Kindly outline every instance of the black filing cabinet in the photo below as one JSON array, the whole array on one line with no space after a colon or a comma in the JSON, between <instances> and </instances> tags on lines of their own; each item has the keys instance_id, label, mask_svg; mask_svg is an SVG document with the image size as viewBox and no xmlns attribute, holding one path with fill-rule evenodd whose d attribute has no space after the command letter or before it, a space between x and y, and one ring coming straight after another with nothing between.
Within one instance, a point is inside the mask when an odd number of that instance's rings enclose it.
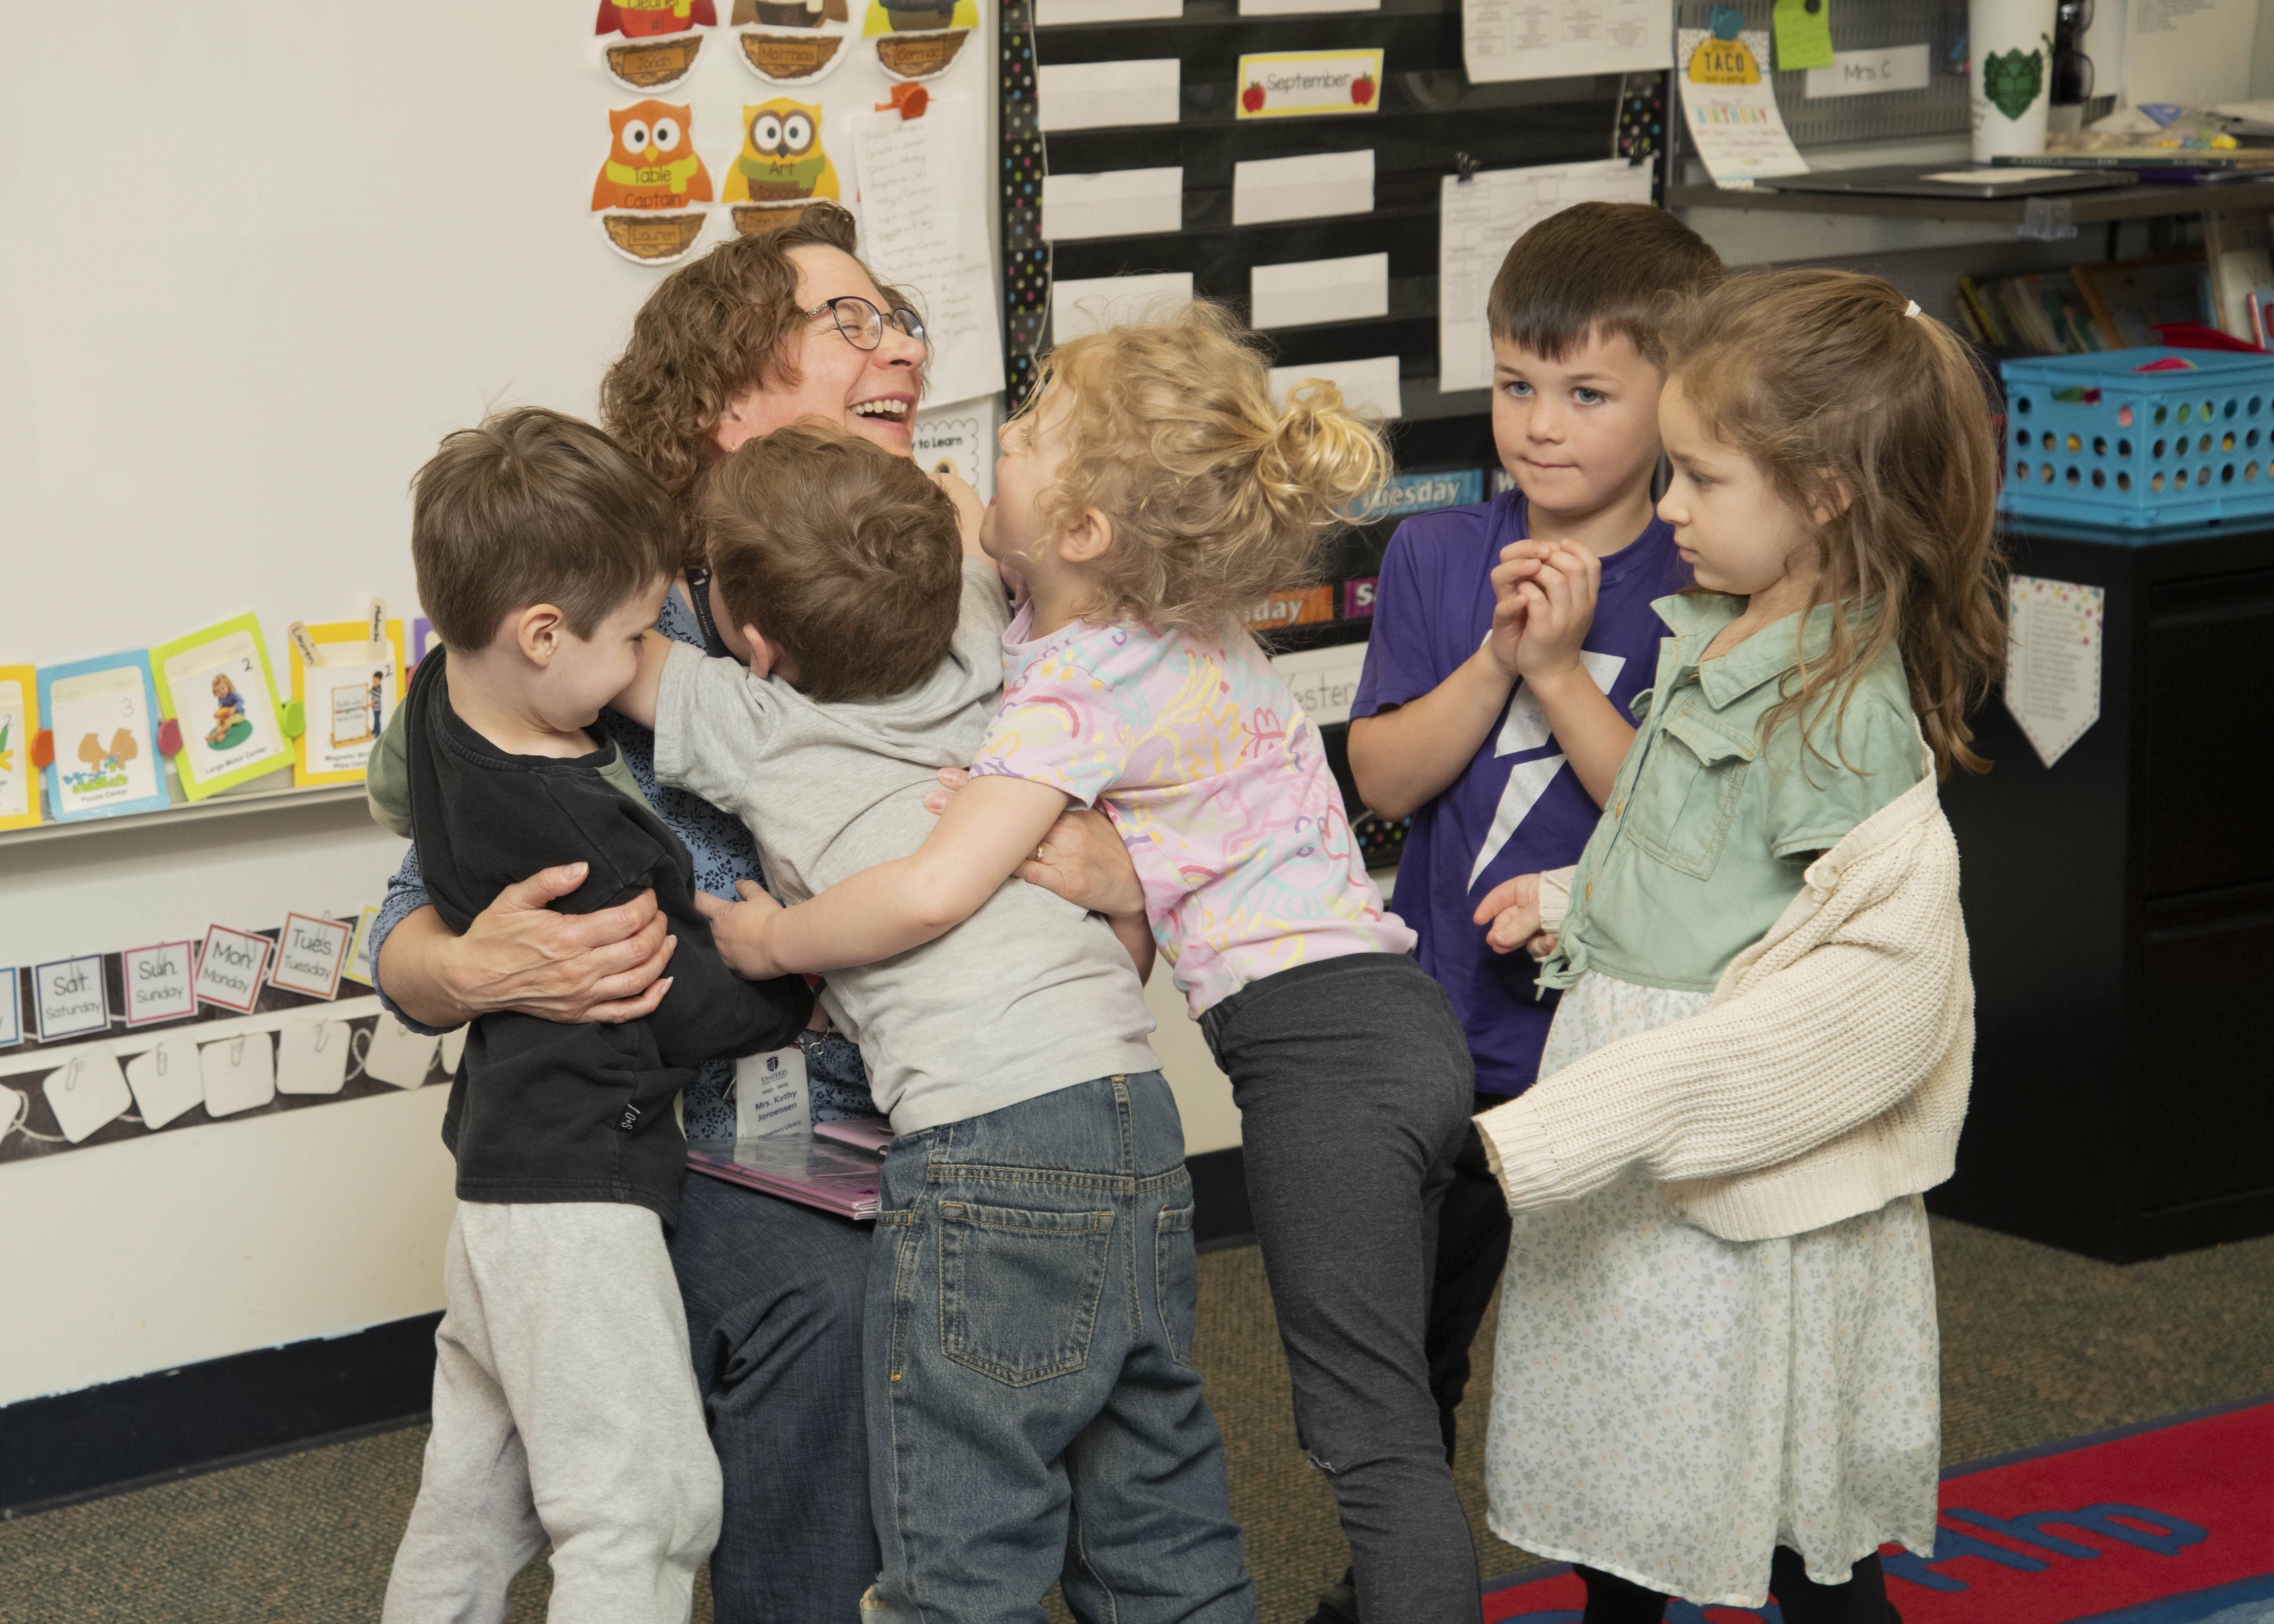
<instances>
[{"instance_id":1,"label":"black filing cabinet","mask_svg":"<svg viewBox=\"0 0 2274 1624\"><path fill-rule=\"evenodd\" d=\"M1943 794L1961 852L1978 1024L1972 1103L1954 1179L1927 1197L1933 1211L2107 1259L2127 1261L2274 1232L2274 521L2252 521L2156 538L2037 525L2007 538L2015 571L2106 590L2100 718L2048 770L1995 694L1977 717L1977 747L1996 763L1986 778L1954 775Z\"/></svg>"}]
</instances>

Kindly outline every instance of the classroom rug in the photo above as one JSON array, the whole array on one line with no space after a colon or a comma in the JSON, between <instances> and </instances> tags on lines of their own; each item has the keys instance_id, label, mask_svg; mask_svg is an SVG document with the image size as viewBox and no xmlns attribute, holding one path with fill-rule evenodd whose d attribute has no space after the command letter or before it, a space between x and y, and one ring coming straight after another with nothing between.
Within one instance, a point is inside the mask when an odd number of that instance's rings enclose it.
<instances>
[{"instance_id":1,"label":"classroom rug","mask_svg":"<svg viewBox=\"0 0 2274 1624\"><path fill-rule=\"evenodd\" d=\"M1906 1624L2274 1624L2274 1395L1954 1467L1943 1474L1937 1546L1930 1560L1889 1546L1883 1553L1890 1598ZM1483 1613L1489 1624L1579 1624L1585 1595L1579 1579L1561 1565L1525 1574L1488 1590ZM1699 1607L1676 1599L1665 1611L1666 1624L1782 1624L1779 1608Z\"/></svg>"}]
</instances>

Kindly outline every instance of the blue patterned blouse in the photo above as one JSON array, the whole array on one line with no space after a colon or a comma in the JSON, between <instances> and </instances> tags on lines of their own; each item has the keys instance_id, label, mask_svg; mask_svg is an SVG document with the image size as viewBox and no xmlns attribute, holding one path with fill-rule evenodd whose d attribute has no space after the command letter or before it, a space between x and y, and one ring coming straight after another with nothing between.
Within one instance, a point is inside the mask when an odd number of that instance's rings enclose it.
<instances>
[{"instance_id":1,"label":"blue patterned blouse","mask_svg":"<svg viewBox=\"0 0 2274 1624\"><path fill-rule=\"evenodd\" d=\"M598 730L618 743L636 782L659 817L679 836L691 853L696 887L731 900L740 879L764 880L752 838L741 821L684 790L658 786L653 777L653 733L610 710L601 711ZM814 1119L825 1120L876 1114L858 1048L833 1031L808 1052L809 1096ZM690 1139L732 1138L736 1131L732 1061L720 1059L710 1062L684 1099L686 1132ZM373 929L372 956L375 961L388 932L429 901L413 846L391 880ZM685 598L676 588L666 598L657 629L677 641L704 649L708 640ZM403 1016L379 989L381 1004L417 1031L433 1032Z\"/></svg>"}]
</instances>

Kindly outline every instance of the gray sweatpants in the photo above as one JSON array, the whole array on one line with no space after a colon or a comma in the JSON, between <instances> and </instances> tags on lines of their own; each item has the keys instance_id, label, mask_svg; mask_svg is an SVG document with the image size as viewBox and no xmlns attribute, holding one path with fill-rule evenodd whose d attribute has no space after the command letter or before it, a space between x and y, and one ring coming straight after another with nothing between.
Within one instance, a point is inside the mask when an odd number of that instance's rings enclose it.
<instances>
[{"instance_id":1,"label":"gray sweatpants","mask_svg":"<svg viewBox=\"0 0 2274 1624\"><path fill-rule=\"evenodd\" d=\"M495 1624L506 1617L508 1583L550 1541L553 1577L550 1624L687 1624L694 1577L719 1532L721 1483L692 1372L684 1312L657 1214L643 1207L611 1203L507 1204L461 1202L448 1236L430 1436L419 1493L395 1560L382 1624Z\"/></svg>"}]
</instances>

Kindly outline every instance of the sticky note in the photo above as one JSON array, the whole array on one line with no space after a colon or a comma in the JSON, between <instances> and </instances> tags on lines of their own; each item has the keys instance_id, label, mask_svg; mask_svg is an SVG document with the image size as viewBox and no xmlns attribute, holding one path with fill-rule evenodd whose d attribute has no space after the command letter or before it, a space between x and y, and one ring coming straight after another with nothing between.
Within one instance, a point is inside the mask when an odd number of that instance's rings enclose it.
<instances>
[{"instance_id":1,"label":"sticky note","mask_svg":"<svg viewBox=\"0 0 2274 1624\"><path fill-rule=\"evenodd\" d=\"M193 989L197 945L187 940L125 950L121 956L125 1023L131 1027L192 1016L197 1011Z\"/></svg>"},{"instance_id":2,"label":"sticky note","mask_svg":"<svg viewBox=\"0 0 2274 1624\"><path fill-rule=\"evenodd\" d=\"M133 1101L116 1056L104 1048L76 1054L67 1065L48 1076L41 1090L67 1141L78 1145L125 1112Z\"/></svg>"},{"instance_id":3,"label":"sticky note","mask_svg":"<svg viewBox=\"0 0 2274 1624\"><path fill-rule=\"evenodd\" d=\"M1374 152L1370 147L1356 151L1323 153L1284 158L1242 161L1234 165L1233 221L1234 226L1371 212L1374 208Z\"/></svg>"},{"instance_id":4,"label":"sticky note","mask_svg":"<svg viewBox=\"0 0 2274 1624\"><path fill-rule=\"evenodd\" d=\"M162 1127L204 1101L204 1080L198 1043L188 1035L170 1035L158 1041L154 1048L127 1061L124 1073L144 1124L154 1130Z\"/></svg>"},{"instance_id":5,"label":"sticky note","mask_svg":"<svg viewBox=\"0 0 2274 1624\"><path fill-rule=\"evenodd\" d=\"M1273 396L1283 402L1290 390L1307 380L1322 379L1334 383L1342 391L1344 406L1359 415L1388 419L1400 416L1403 409L1397 355L1272 368L1269 378Z\"/></svg>"},{"instance_id":6,"label":"sticky note","mask_svg":"<svg viewBox=\"0 0 2274 1624\"><path fill-rule=\"evenodd\" d=\"M1192 298L1194 282L1191 273L1164 273L1096 278L1054 280L1052 286L1052 339L1055 343L1145 318Z\"/></svg>"},{"instance_id":7,"label":"sticky note","mask_svg":"<svg viewBox=\"0 0 2274 1624\"><path fill-rule=\"evenodd\" d=\"M51 1043L70 1037L108 1031L109 1017L102 955L88 955L36 966L34 974L34 1009L41 1041Z\"/></svg>"},{"instance_id":8,"label":"sticky note","mask_svg":"<svg viewBox=\"0 0 2274 1624\"><path fill-rule=\"evenodd\" d=\"M199 970L192 988L198 999L241 1013L251 1013L256 1004L271 944L266 938L217 925L209 928L200 955Z\"/></svg>"},{"instance_id":9,"label":"sticky note","mask_svg":"<svg viewBox=\"0 0 2274 1624\"><path fill-rule=\"evenodd\" d=\"M267 1032L250 1032L201 1046L200 1057L206 1110L215 1118L267 1105L275 1095L273 1039Z\"/></svg>"},{"instance_id":10,"label":"sticky note","mask_svg":"<svg viewBox=\"0 0 2274 1624\"><path fill-rule=\"evenodd\" d=\"M364 1073L375 1080L406 1090L424 1086L438 1049L439 1039L414 1033L391 1015L381 1012L373 1026L363 1064Z\"/></svg>"},{"instance_id":11,"label":"sticky note","mask_svg":"<svg viewBox=\"0 0 2274 1624\"><path fill-rule=\"evenodd\" d=\"M1389 313L1388 254L1379 253L1253 267L1251 273L1251 325L1259 329L1384 317Z\"/></svg>"},{"instance_id":12,"label":"sticky note","mask_svg":"<svg viewBox=\"0 0 2274 1624\"><path fill-rule=\"evenodd\" d=\"M1164 58L1041 65L1037 71L1037 107L1040 127L1045 132L1108 127L1169 124L1178 123L1181 69L1179 58Z\"/></svg>"},{"instance_id":13,"label":"sticky note","mask_svg":"<svg viewBox=\"0 0 2274 1624\"><path fill-rule=\"evenodd\" d=\"M275 1088L278 1094L302 1095L337 1094L343 1086L347 1063L352 1045L351 1029L346 1021L299 1021L281 1027L277 1034Z\"/></svg>"},{"instance_id":14,"label":"sticky note","mask_svg":"<svg viewBox=\"0 0 2274 1624\"><path fill-rule=\"evenodd\" d=\"M1183 229L1183 168L1171 166L1081 174L1050 174L1043 178L1043 236L1051 241L1086 239L1136 234L1169 234Z\"/></svg>"},{"instance_id":15,"label":"sticky note","mask_svg":"<svg viewBox=\"0 0 2274 1624\"><path fill-rule=\"evenodd\" d=\"M271 986L326 1000L335 996L338 984L346 966L355 932L353 925L306 914L287 913L282 924L269 980Z\"/></svg>"},{"instance_id":16,"label":"sticky note","mask_svg":"<svg viewBox=\"0 0 2274 1624\"><path fill-rule=\"evenodd\" d=\"M1774 71L1786 71L1827 67L1834 64L1834 55L1829 25L1830 0L1773 0Z\"/></svg>"}]
</instances>

